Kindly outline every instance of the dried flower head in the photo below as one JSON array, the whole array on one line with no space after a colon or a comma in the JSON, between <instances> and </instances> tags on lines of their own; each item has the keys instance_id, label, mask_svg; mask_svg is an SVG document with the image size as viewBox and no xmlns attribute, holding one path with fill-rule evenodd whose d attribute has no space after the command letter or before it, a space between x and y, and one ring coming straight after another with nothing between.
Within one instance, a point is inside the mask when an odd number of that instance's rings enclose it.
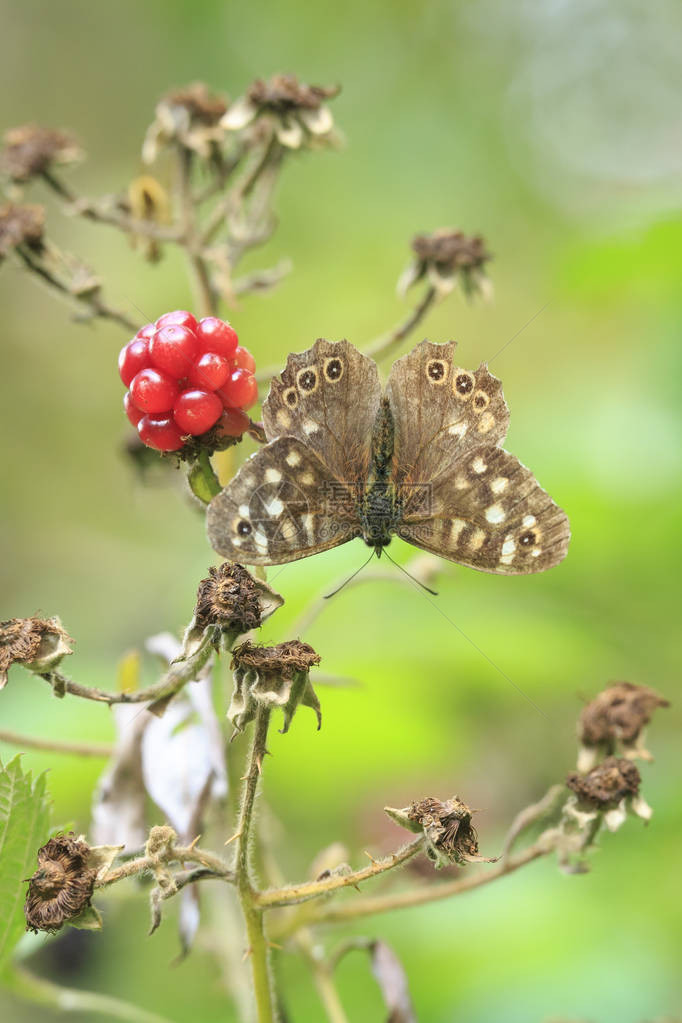
<instances>
[{"instance_id":1,"label":"dried flower head","mask_svg":"<svg viewBox=\"0 0 682 1023\"><path fill-rule=\"evenodd\" d=\"M254 717L259 705L270 708L281 707L284 714L284 724L282 732L286 732L299 705L311 707L316 713L319 729L321 722L320 705L309 678L309 670L322 659L309 644L297 640L284 642L272 647L259 647L247 641L233 650L232 666L234 673L235 689L227 716L238 732Z\"/></svg>"},{"instance_id":2,"label":"dried flower head","mask_svg":"<svg viewBox=\"0 0 682 1023\"><path fill-rule=\"evenodd\" d=\"M582 747L579 755L578 770L583 772L592 767L601 752L611 754L620 748L626 756L651 760L651 754L644 748L644 730L656 708L669 706L669 702L653 689L628 682L616 682L607 687L583 709L577 726Z\"/></svg>"},{"instance_id":3,"label":"dried flower head","mask_svg":"<svg viewBox=\"0 0 682 1023\"><path fill-rule=\"evenodd\" d=\"M324 101L337 95L341 87L312 86L299 82L295 75L277 74L268 81L256 80L248 89L245 95L236 100L230 107L222 120L222 126L231 131L242 130L260 118L269 123L276 138L282 146L294 149L317 142L335 142L333 117Z\"/></svg>"},{"instance_id":4,"label":"dried flower head","mask_svg":"<svg viewBox=\"0 0 682 1023\"><path fill-rule=\"evenodd\" d=\"M4 147L0 155L0 171L15 182L25 182L38 175L48 172L53 164L70 164L82 158L82 151L73 137L65 133L31 124L27 124L7 131L4 137Z\"/></svg>"},{"instance_id":5,"label":"dried flower head","mask_svg":"<svg viewBox=\"0 0 682 1023\"><path fill-rule=\"evenodd\" d=\"M398 281L398 293L404 295L411 286L426 277L440 297L447 296L459 282L467 298L480 293L485 299L492 295L492 285L485 272L485 264L493 257L486 250L484 239L480 236L467 236L463 232L450 229L440 229L431 234L416 235L411 244L416 257L408 266Z\"/></svg>"},{"instance_id":6,"label":"dried flower head","mask_svg":"<svg viewBox=\"0 0 682 1023\"><path fill-rule=\"evenodd\" d=\"M228 108L227 98L220 94L211 93L203 82L195 82L185 87L171 91L162 97L156 107L154 120L148 129L143 143L142 158L145 163L149 164L155 161L161 149L171 143L177 143L184 148L195 152L204 159L211 157L217 145L223 141L225 133L220 121Z\"/></svg>"},{"instance_id":7,"label":"dried flower head","mask_svg":"<svg viewBox=\"0 0 682 1023\"><path fill-rule=\"evenodd\" d=\"M209 574L199 585L195 610L195 626L202 630L211 624L238 635L260 627L263 621L283 604L283 598L264 582L256 579L241 565L224 561L219 567L209 567Z\"/></svg>"},{"instance_id":8,"label":"dried flower head","mask_svg":"<svg viewBox=\"0 0 682 1023\"><path fill-rule=\"evenodd\" d=\"M8 203L0 207L0 261L4 258L14 249L20 246L25 245L34 252L40 252L43 247L43 239L45 220L45 208L39 205L19 205L12 203Z\"/></svg>"},{"instance_id":9,"label":"dried flower head","mask_svg":"<svg viewBox=\"0 0 682 1023\"><path fill-rule=\"evenodd\" d=\"M12 663L19 663L29 670L42 675L55 668L64 656L72 653L71 644L73 640L63 628L58 617L43 619L42 618L14 619L0 622L0 690L7 684L7 673Z\"/></svg>"},{"instance_id":10,"label":"dried flower head","mask_svg":"<svg viewBox=\"0 0 682 1023\"><path fill-rule=\"evenodd\" d=\"M79 917L90 904L98 869L90 864L91 849L85 841L70 833L52 838L37 853L39 868L30 879L25 904L25 914L28 930L54 932L60 929L64 923Z\"/></svg>"},{"instance_id":11,"label":"dried flower head","mask_svg":"<svg viewBox=\"0 0 682 1023\"><path fill-rule=\"evenodd\" d=\"M448 800L442 801L432 797L427 797L402 810L386 807L385 811L396 823L416 833L423 832L426 839L426 853L438 869L453 863L463 864L467 862L494 862L494 859L479 856L477 834L472 824L472 812L468 806L455 796Z\"/></svg>"},{"instance_id":12,"label":"dried flower head","mask_svg":"<svg viewBox=\"0 0 682 1023\"><path fill-rule=\"evenodd\" d=\"M588 825L602 818L609 829L614 831L625 821L628 809L648 822L653 811L639 794L641 778L639 771L633 761L623 758L609 757L585 774L573 772L566 777L566 785L576 794L566 807L570 816Z\"/></svg>"}]
</instances>

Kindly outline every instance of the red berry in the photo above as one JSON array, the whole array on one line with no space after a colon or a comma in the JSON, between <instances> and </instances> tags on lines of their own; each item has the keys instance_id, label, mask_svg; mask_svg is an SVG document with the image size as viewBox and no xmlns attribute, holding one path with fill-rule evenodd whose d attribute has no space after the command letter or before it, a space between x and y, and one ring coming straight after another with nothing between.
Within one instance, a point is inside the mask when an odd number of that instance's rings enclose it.
<instances>
[{"instance_id":1,"label":"red berry","mask_svg":"<svg viewBox=\"0 0 682 1023\"><path fill-rule=\"evenodd\" d=\"M254 376L249 372L241 368L233 371L227 383L217 392L226 407L248 409L254 404L258 396L258 387Z\"/></svg>"},{"instance_id":2,"label":"red berry","mask_svg":"<svg viewBox=\"0 0 682 1023\"><path fill-rule=\"evenodd\" d=\"M139 371L150 366L151 362L147 340L135 336L121 351L118 360L119 373L125 386L129 386L132 380Z\"/></svg>"},{"instance_id":3,"label":"red berry","mask_svg":"<svg viewBox=\"0 0 682 1023\"><path fill-rule=\"evenodd\" d=\"M144 444L160 451L174 451L180 449L183 445L182 434L169 412L162 415L144 415L138 425L138 433Z\"/></svg>"},{"instance_id":4,"label":"red berry","mask_svg":"<svg viewBox=\"0 0 682 1023\"><path fill-rule=\"evenodd\" d=\"M153 335L157 328L154 323L148 323L138 330L136 337L149 340Z\"/></svg>"},{"instance_id":5,"label":"red berry","mask_svg":"<svg viewBox=\"0 0 682 1023\"><path fill-rule=\"evenodd\" d=\"M221 355L231 360L238 346L238 336L230 325L216 317L204 317L198 324L197 332L202 352L210 351Z\"/></svg>"},{"instance_id":6,"label":"red berry","mask_svg":"<svg viewBox=\"0 0 682 1023\"><path fill-rule=\"evenodd\" d=\"M219 418L223 410L220 399L216 394L197 389L183 391L177 399L174 406L174 416L176 424L185 434L198 435L203 434L213 426Z\"/></svg>"},{"instance_id":7,"label":"red berry","mask_svg":"<svg viewBox=\"0 0 682 1023\"><path fill-rule=\"evenodd\" d=\"M188 377L189 382L195 386L208 391L214 391L223 386L229 378L231 371L230 362L223 356L213 352L205 352L197 361L189 372Z\"/></svg>"},{"instance_id":8,"label":"red berry","mask_svg":"<svg viewBox=\"0 0 682 1023\"><path fill-rule=\"evenodd\" d=\"M154 366L178 379L186 377L199 353L199 344L195 334L187 327L171 324L157 330L150 342L150 355Z\"/></svg>"},{"instance_id":9,"label":"red berry","mask_svg":"<svg viewBox=\"0 0 682 1023\"><path fill-rule=\"evenodd\" d=\"M153 413L168 412L173 406L178 394L179 389L176 381L166 373L153 368L143 368L133 379L130 386L131 400L142 411L146 413Z\"/></svg>"},{"instance_id":10,"label":"red berry","mask_svg":"<svg viewBox=\"0 0 682 1023\"><path fill-rule=\"evenodd\" d=\"M218 421L217 428L218 437L240 437L245 433L249 426L250 422L249 418L242 410L230 408L225 410Z\"/></svg>"},{"instance_id":11,"label":"red berry","mask_svg":"<svg viewBox=\"0 0 682 1023\"><path fill-rule=\"evenodd\" d=\"M144 413L134 405L129 391L126 391L123 401L124 406L124 410L129 420L133 426L137 426Z\"/></svg>"},{"instance_id":12,"label":"red berry","mask_svg":"<svg viewBox=\"0 0 682 1023\"><path fill-rule=\"evenodd\" d=\"M246 347L238 346L232 358L232 361L235 367L247 370L252 373L255 372L256 363L254 357Z\"/></svg>"},{"instance_id":13,"label":"red berry","mask_svg":"<svg viewBox=\"0 0 682 1023\"><path fill-rule=\"evenodd\" d=\"M177 325L186 327L193 331L197 329L197 320L191 313L185 310L178 310L166 313L157 319L155 326L156 329L171 325Z\"/></svg>"}]
</instances>

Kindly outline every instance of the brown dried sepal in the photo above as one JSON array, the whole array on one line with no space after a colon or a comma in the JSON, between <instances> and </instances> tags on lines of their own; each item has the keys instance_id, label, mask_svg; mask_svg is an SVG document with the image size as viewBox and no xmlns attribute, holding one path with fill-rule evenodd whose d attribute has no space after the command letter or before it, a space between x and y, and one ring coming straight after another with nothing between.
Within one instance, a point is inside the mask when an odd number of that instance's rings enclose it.
<instances>
[{"instance_id":1,"label":"brown dried sepal","mask_svg":"<svg viewBox=\"0 0 682 1023\"><path fill-rule=\"evenodd\" d=\"M296 640L281 643L271 647L258 646L248 641L233 650L232 669L253 669L262 677L271 675L291 680L296 672L309 671L311 667L320 663L321 657L309 644Z\"/></svg>"},{"instance_id":2,"label":"brown dried sepal","mask_svg":"<svg viewBox=\"0 0 682 1023\"><path fill-rule=\"evenodd\" d=\"M450 293L458 281L467 297L479 292L484 298L491 296L492 286L485 272L485 264L493 258L486 248L484 239L480 235L469 236L460 231L444 228L429 234L421 234L414 237L411 244L416 257L403 273L398 283L398 292L404 295L412 285L426 277L439 295L444 296Z\"/></svg>"},{"instance_id":3,"label":"brown dried sepal","mask_svg":"<svg viewBox=\"0 0 682 1023\"><path fill-rule=\"evenodd\" d=\"M314 710L320 729L321 715L320 705L309 677L310 668L319 663L321 658L310 645L299 641L288 641L272 647L259 647L248 641L233 650L232 664L235 686L228 714L229 719L238 731L243 730L244 726L255 717L259 706L270 709L281 708L284 716L283 732L287 732L298 706L307 706Z\"/></svg>"},{"instance_id":4,"label":"brown dried sepal","mask_svg":"<svg viewBox=\"0 0 682 1023\"><path fill-rule=\"evenodd\" d=\"M24 244L33 251L38 252L42 251L45 220L45 208L37 204L23 205L8 203L0 207L0 261L4 258L14 249Z\"/></svg>"},{"instance_id":5,"label":"brown dried sepal","mask_svg":"<svg viewBox=\"0 0 682 1023\"><path fill-rule=\"evenodd\" d=\"M335 97L341 91L339 86L323 86L302 84L295 75L281 73L275 75L268 80L256 79L247 90L246 97L252 104L262 110L280 114L290 113L297 110L318 110L326 99Z\"/></svg>"},{"instance_id":6,"label":"brown dried sepal","mask_svg":"<svg viewBox=\"0 0 682 1023\"><path fill-rule=\"evenodd\" d=\"M26 619L17 618L0 622L0 690L6 684L8 670L13 663L19 663L31 670L41 673L46 672L56 665L64 655L71 653L70 643L74 642L63 628L58 618L43 619L34 617Z\"/></svg>"},{"instance_id":7,"label":"brown dried sepal","mask_svg":"<svg viewBox=\"0 0 682 1023\"><path fill-rule=\"evenodd\" d=\"M610 809L616 807L625 797L638 797L641 777L637 767L633 762L624 758L609 757L584 775L574 772L570 773L566 779L567 786L576 793L582 803L596 809Z\"/></svg>"},{"instance_id":8,"label":"brown dried sepal","mask_svg":"<svg viewBox=\"0 0 682 1023\"><path fill-rule=\"evenodd\" d=\"M456 796L448 800L442 801L432 797L428 797L412 804L407 811L407 821L420 826L423 830L427 841L427 854L438 867L451 862L462 864L466 862L493 862L479 855L477 833L472 824L472 810Z\"/></svg>"},{"instance_id":9,"label":"brown dried sepal","mask_svg":"<svg viewBox=\"0 0 682 1023\"><path fill-rule=\"evenodd\" d=\"M65 164L78 160L82 154L79 146L73 137L65 133L32 124L28 124L11 129L5 133L4 140L5 145L0 156L0 170L15 182L24 182L47 171L53 163Z\"/></svg>"},{"instance_id":10,"label":"brown dried sepal","mask_svg":"<svg viewBox=\"0 0 682 1023\"><path fill-rule=\"evenodd\" d=\"M635 745L647 723L648 724L655 709L669 706L669 701L651 688L624 681L612 684L604 690L584 708L580 716L578 729L581 742L586 746L603 746L611 753L619 742L627 746Z\"/></svg>"},{"instance_id":11,"label":"brown dried sepal","mask_svg":"<svg viewBox=\"0 0 682 1023\"><path fill-rule=\"evenodd\" d=\"M186 109L192 119L198 122L208 125L215 125L225 113L228 108L227 98L220 94L210 92L206 84L198 81L181 88L169 91L161 101L171 106L180 106Z\"/></svg>"},{"instance_id":12,"label":"brown dried sepal","mask_svg":"<svg viewBox=\"0 0 682 1023\"><path fill-rule=\"evenodd\" d=\"M70 833L53 837L37 853L39 868L30 879L25 905L26 930L57 932L65 922L76 919L89 906L93 891L97 870L89 865L91 851L88 844Z\"/></svg>"},{"instance_id":13,"label":"brown dried sepal","mask_svg":"<svg viewBox=\"0 0 682 1023\"><path fill-rule=\"evenodd\" d=\"M218 568L211 567L207 578L203 579L198 587L195 614L197 628L203 629L210 625L218 625L241 634L260 627L262 620L261 595L261 587L243 566L235 563L223 562Z\"/></svg>"}]
</instances>

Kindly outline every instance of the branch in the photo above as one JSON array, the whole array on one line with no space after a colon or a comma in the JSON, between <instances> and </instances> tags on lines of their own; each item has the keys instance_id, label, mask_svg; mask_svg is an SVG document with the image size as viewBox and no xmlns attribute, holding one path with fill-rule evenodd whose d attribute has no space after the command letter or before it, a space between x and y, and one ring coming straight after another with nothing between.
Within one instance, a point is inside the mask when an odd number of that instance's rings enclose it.
<instances>
[{"instance_id":1,"label":"branch","mask_svg":"<svg viewBox=\"0 0 682 1023\"><path fill-rule=\"evenodd\" d=\"M418 325L424 317L434 302L437 294L435 287L429 286L419 303L406 319L387 334L372 342L363 350L365 354L378 360L392 352Z\"/></svg>"},{"instance_id":2,"label":"branch","mask_svg":"<svg viewBox=\"0 0 682 1023\"><path fill-rule=\"evenodd\" d=\"M178 163L178 186L183 222L184 243L187 253L187 258L193 277L198 306L201 316L216 315L218 310L217 298L213 289L207 267L203 257L200 253L201 245L200 233L197 226L191 184L192 151L178 145L176 150Z\"/></svg>"},{"instance_id":3,"label":"branch","mask_svg":"<svg viewBox=\"0 0 682 1023\"><path fill-rule=\"evenodd\" d=\"M0 742L5 742L21 748L44 750L64 754L70 754L87 757L99 757L108 758L113 754L114 746L105 744L93 744L47 739L23 735L9 731L1 730L0 735Z\"/></svg>"},{"instance_id":4,"label":"branch","mask_svg":"<svg viewBox=\"0 0 682 1023\"><path fill-rule=\"evenodd\" d=\"M180 876L182 884L191 883L197 880L220 878L230 883L234 883L234 872L224 860L214 854L191 845L186 847L175 846L166 854L161 854L153 857L145 856L132 859L108 871L106 875L95 882L95 888L107 887L123 879L141 874L154 869L160 861L168 863L175 862L185 863L190 862L197 863L209 872L200 874L192 872L192 877Z\"/></svg>"},{"instance_id":5,"label":"branch","mask_svg":"<svg viewBox=\"0 0 682 1023\"><path fill-rule=\"evenodd\" d=\"M370 879L404 864L422 850L424 845L424 836L419 836L392 854L380 860L372 860L367 867L346 875L333 875L325 879L288 886L259 893L256 897L256 904L265 909L294 905L332 893L344 887L356 887L360 883Z\"/></svg>"}]
</instances>

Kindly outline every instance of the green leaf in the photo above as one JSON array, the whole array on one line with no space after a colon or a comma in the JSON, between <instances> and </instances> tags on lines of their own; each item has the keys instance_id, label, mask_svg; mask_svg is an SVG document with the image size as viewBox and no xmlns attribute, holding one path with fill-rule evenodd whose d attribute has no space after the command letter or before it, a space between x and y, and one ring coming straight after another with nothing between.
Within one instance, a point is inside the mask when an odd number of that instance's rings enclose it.
<instances>
[{"instance_id":1,"label":"green leaf","mask_svg":"<svg viewBox=\"0 0 682 1023\"><path fill-rule=\"evenodd\" d=\"M25 928L23 905L25 894L24 879L33 874L36 868L36 852L47 839L49 831L49 798L46 791L46 778L44 773L34 783L31 774L22 772L20 756L15 756L5 768L0 761L0 973L4 970Z\"/></svg>"}]
</instances>

